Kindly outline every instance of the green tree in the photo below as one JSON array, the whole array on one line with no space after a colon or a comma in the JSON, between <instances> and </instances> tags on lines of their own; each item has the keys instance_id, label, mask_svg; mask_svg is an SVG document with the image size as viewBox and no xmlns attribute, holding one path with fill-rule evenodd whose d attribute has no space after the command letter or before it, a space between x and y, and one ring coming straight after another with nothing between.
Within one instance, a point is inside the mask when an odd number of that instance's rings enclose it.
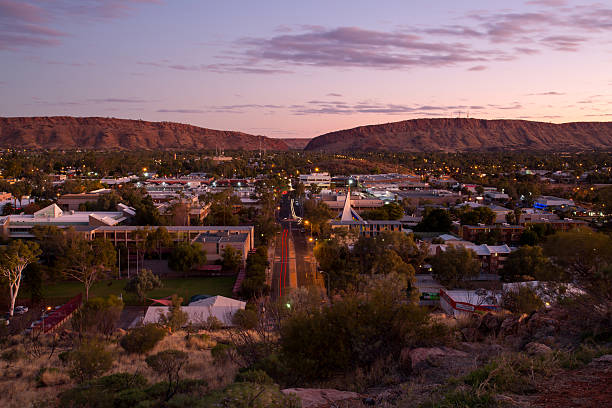
<instances>
[{"instance_id":1,"label":"green tree","mask_svg":"<svg viewBox=\"0 0 612 408\"><path fill-rule=\"evenodd\" d=\"M188 314L182 310L181 305L184 300L176 295L173 295L171 301L172 303L167 314L160 315L159 323L164 326L168 327L172 331L176 331L181 329L188 321Z\"/></svg>"},{"instance_id":2,"label":"green tree","mask_svg":"<svg viewBox=\"0 0 612 408\"><path fill-rule=\"evenodd\" d=\"M509 254L507 258L500 274L503 280L507 282L512 282L528 280L542 280L544 281L552 279L557 280L559 279L558 271L556 271L549 258L545 256L541 247L525 245L521 247L517 250Z\"/></svg>"},{"instance_id":3,"label":"green tree","mask_svg":"<svg viewBox=\"0 0 612 408\"><path fill-rule=\"evenodd\" d=\"M239 251L234 248L235 247L230 246L226 246L223 251L222 256L222 265L224 270L233 272L237 271L238 267L242 264L242 257Z\"/></svg>"},{"instance_id":4,"label":"green tree","mask_svg":"<svg viewBox=\"0 0 612 408\"><path fill-rule=\"evenodd\" d=\"M599 301L609 301L612 297L612 277L609 272L612 264L612 238L608 235L587 230L575 230L567 232L561 232L548 237L544 245L544 253L550 257L554 263L565 271L569 280L579 285L592 296Z\"/></svg>"},{"instance_id":5,"label":"green tree","mask_svg":"<svg viewBox=\"0 0 612 408\"><path fill-rule=\"evenodd\" d=\"M203 264L206 262L206 255L200 244L196 243L182 242L178 242L174 247L170 255L168 262L169 267L174 270L185 274L191 270L195 266Z\"/></svg>"},{"instance_id":6,"label":"green tree","mask_svg":"<svg viewBox=\"0 0 612 408\"><path fill-rule=\"evenodd\" d=\"M447 210L442 209L438 208L428 208L421 222L415 227L415 231L434 232L446 232L450 231L452 224L450 216Z\"/></svg>"},{"instance_id":7,"label":"green tree","mask_svg":"<svg viewBox=\"0 0 612 408\"><path fill-rule=\"evenodd\" d=\"M116 328L117 323L123 309L123 301L113 294L106 297L96 297L89 300L76 312L72 320L72 325L76 332L83 334L84 333L99 334L108 336L112 334Z\"/></svg>"},{"instance_id":8,"label":"green tree","mask_svg":"<svg viewBox=\"0 0 612 408\"><path fill-rule=\"evenodd\" d=\"M188 355L186 352L177 350L169 349L171 350L165 350L153 355L147 357L145 360L148 366L154 371L161 376L165 376L167 380L167 387L165 400L168 401L177 391L180 380L180 373L184 365L188 360Z\"/></svg>"},{"instance_id":9,"label":"green tree","mask_svg":"<svg viewBox=\"0 0 612 408\"><path fill-rule=\"evenodd\" d=\"M70 352L69 356L70 366L70 375L80 382L84 382L100 376L111 368L113 359L111 353L107 351L104 343L96 340L86 340L75 350Z\"/></svg>"},{"instance_id":10,"label":"green tree","mask_svg":"<svg viewBox=\"0 0 612 408\"><path fill-rule=\"evenodd\" d=\"M126 291L134 293L138 296L142 303L147 292L154 289L163 287L161 280L149 269L141 269L136 276L133 277L128 283L125 288Z\"/></svg>"},{"instance_id":11,"label":"green tree","mask_svg":"<svg viewBox=\"0 0 612 408\"><path fill-rule=\"evenodd\" d=\"M459 287L467 278L478 276L480 269L480 262L476 254L473 250L462 247L456 247L448 246L446 250L432 257L431 262L434 277L443 285L449 289Z\"/></svg>"},{"instance_id":12,"label":"green tree","mask_svg":"<svg viewBox=\"0 0 612 408\"><path fill-rule=\"evenodd\" d=\"M109 271L115 266L116 260L116 252L113 244L109 241L101 239L97 239L89 241L78 235L70 237L64 250L65 266L64 272L65 276L82 282L85 288L86 300L89 300L89 292L94 283L106 276Z\"/></svg>"},{"instance_id":13,"label":"green tree","mask_svg":"<svg viewBox=\"0 0 612 408\"><path fill-rule=\"evenodd\" d=\"M37 243L29 241L13 240L8 246L0 247L0 275L7 283L9 287L9 315L13 316L16 301L22 281L23 273L24 269L30 264L36 262L41 252Z\"/></svg>"},{"instance_id":14,"label":"green tree","mask_svg":"<svg viewBox=\"0 0 612 408\"><path fill-rule=\"evenodd\" d=\"M494 222L495 218L495 213L488 207L482 206L467 210L462 212L460 216L460 221L461 225L476 225L481 224L490 225Z\"/></svg>"},{"instance_id":15,"label":"green tree","mask_svg":"<svg viewBox=\"0 0 612 408\"><path fill-rule=\"evenodd\" d=\"M165 227L161 226L151 231L146 237L147 241L147 247L149 251L155 250L161 261L162 255L162 250L164 247L168 247L172 244L172 240L170 235L168 231Z\"/></svg>"}]
</instances>

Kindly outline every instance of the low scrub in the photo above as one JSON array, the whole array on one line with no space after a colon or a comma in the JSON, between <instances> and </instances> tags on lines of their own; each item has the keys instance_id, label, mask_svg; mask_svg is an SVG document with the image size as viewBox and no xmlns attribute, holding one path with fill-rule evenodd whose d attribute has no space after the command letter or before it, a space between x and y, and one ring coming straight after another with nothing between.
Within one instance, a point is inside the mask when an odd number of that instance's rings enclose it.
<instances>
[{"instance_id":1,"label":"low scrub","mask_svg":"<svg viewBox=\"0 0 612 408\"><path fill-rule=\"evenodd\" d=\"M147 325L133 329L120 340L121 347L130 353L144 354L150 351L164 338L167 333L165 329L154 324L149 324Z\"/></svg>"}]
</instances>

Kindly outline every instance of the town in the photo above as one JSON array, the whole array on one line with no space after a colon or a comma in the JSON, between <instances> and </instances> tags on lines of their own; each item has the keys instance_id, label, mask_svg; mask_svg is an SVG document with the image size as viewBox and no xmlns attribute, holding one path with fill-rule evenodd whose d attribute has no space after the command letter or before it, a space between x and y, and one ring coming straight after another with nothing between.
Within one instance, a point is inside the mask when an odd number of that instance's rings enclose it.
<instances>
[{"instance_id":1,"label":"town","mask_svg":"<svg viewBox=\"0 0 612 408\"><path fill-rule=\"evenodd\" d=\"M136 406L137 401L184 401L201 401L202 407L241 391L248 400L265 393L264 406L300 406L300 388L336 388L328 400L355 400L364 406L404 406L401 393L364 396L384 378L389 388L452 363L457 380L480 390L474 398L489 399L494 394L530 395L535 378L546 378L556 369L581 367L609 352L612 281L612 159L608 153L533 153L521 152L435 153L267 151L48 151L5 149L0 155L0 267L5 315L0 320L5 378L18 378L21 385L10 398L59 399L61 406ZM427 402L426 384L411 395L411 401ZM471 359L490 363L471 372ZM45 360L54 362L31 367L19 362ZM30 390L28 381L36 381L40 393ZM511 373L517 378L503 379L496 373ZM146 383L161 379L153 392ZM446 393L470 392L445 388ZM153 370L153 378L140 373Z\"/></svg>"}]
</instances>

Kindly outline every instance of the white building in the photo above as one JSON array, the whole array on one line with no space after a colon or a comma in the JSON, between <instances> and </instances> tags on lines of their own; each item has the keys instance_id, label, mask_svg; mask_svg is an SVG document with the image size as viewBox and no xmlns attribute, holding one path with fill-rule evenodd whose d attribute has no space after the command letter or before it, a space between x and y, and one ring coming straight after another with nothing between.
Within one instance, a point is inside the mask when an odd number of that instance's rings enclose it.
<instances>
[{"instance_id":1,"label":"white building","mask_svg":"<svg viewBox=\"0 0 612 408\"><path fill-rule=\"evenodd\" d=\"M234 313L239 310L243 310L246 306L246 302L241 301L221 296L215 296L193 302L188 305L181 308L188 316L187 324L197 325L203 325L207 322L208 318L212 316L216 318L226 326L231 326ZM142 324L158 323L161 316L167 314L169 310L169 306L150 306L147 310Z\"/></svg>"},{"instance_id":2,"label":"white building","mask_svg":"<svg viewBox=\"0 0 612 408\"><path fill-rule=\"evenodd\" d=\"M303 174L299 176L299 181L303 184L307 186L316 185L322 188L329 188L331 185L331 178L329 172L321 172L319 173Z\"/></svg>"}]
</instances>

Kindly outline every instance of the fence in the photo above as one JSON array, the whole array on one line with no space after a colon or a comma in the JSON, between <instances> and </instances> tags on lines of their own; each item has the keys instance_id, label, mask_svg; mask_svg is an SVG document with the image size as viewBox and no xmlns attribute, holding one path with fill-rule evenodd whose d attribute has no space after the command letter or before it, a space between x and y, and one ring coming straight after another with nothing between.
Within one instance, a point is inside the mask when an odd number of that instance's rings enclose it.
<instances>
[{"instance_id":1,"label":"fence","mask_svg":"<svg viewBox=\"0 0 612 408\"><path fill-rule=\"evenodd\" d=\"M32 331L40 330L44 333L48 333L54 331L69 319L72 315L82 304L82 294L79 294L66 303L50 311L50 312L43 316L41 320L32 325Z\"/></svg>"}]
</instances>

